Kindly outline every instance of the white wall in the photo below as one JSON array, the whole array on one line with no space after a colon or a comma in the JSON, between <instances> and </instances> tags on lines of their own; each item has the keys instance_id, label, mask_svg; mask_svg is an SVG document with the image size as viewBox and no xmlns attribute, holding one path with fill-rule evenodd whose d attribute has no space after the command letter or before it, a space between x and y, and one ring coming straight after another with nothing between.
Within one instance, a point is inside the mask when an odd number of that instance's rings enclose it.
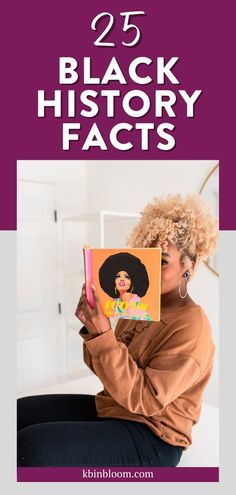
<instances>
[{"instance_id":1,"label":"white wall","mask_svg":"<svg viewBox=\"0 0 236 495\"><path fill-rule=\"evenodd\" d=\"M121 160L123 161L105 161L87 162L88 168L88 208L93 211L97 209L113 209L121 211L140 211L145 205L149 201L155 196L162 194L180 193L185 194L189 192L198 192L205 178L209 172L217 162L213 161L135 161Z\"/></svg>"},{"instance_id":2,"label":"white wall","mask_svg":"<svg viewBox=\"0 0 236 495\"><path fill-rule=\"evenodd\" d=\"M61 218L65 216L75 215L79 213L86 212L87 208L87 165L85 161L46 161L48 160L42 161L17 161L17 180L30 180L38 182L48 182L54 185L55 195L55 199L58 210L59 217Z\"/></svg>"}]
</instances>

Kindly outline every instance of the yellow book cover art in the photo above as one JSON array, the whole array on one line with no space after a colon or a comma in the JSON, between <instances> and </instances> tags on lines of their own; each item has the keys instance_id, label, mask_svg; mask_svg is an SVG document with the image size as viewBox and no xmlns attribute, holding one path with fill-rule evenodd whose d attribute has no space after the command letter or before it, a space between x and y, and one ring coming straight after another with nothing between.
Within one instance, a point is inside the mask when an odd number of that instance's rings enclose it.
<instances>
[{"instance_id":1,"label":"yellow book cover art","mask_svg":"<svg viewBox=\"0 0 236 495\"><path fill-rule=\"evenodd\" d=\"M107 317L137 320L159 321L160 317L160 295L161 273L161 248L155 248L92 249L86 248L84 252L90 259L91 272L89 275L89 283L93 283L97 291L100 303L104 313ZM85 268L85 277L88 281L88 275Z\"/></svg>"}]
</instances>

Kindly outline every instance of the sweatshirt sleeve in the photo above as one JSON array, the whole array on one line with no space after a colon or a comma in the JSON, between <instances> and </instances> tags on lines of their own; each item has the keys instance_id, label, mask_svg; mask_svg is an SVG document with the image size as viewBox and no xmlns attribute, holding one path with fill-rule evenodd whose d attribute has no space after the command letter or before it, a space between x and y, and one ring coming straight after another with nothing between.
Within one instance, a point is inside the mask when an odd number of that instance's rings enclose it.
<instances>
[{"instance_id":1,"label":"sweatshirt sleeve","mask_svg":"<svg viewBox=\"0 0 236 495\"><path fill-rule=\"evenodd\" d=\"M133 359L124 343L118 342L112 330L107 332L85 342L85 345L90 354L94 371L100 379L106 389L117 403L131 412L137 414L141 414L147 416L152 416L162 412L166 406L179 396L197 380L200 374L200 369L198 364L191 354L168 351L163 351L154 353L148 365L145 369L139 368L137 364Z\"/></svg>"},{"instance_id":2,"label":"sweatshirt sleeve","mask_svg":"<svg viewBox=\"0 0 236 495\"><path fill-rule=\"evenodd\" d=\"M83 326L79 332L79 334L83 339L84 340L83 345L83 359L85 364L89 367L92 372L96 374L92 364L92 357L90 353L85 344L85 342L89 340L91 337L85 326Z\"/></svg>"}]
</instances>

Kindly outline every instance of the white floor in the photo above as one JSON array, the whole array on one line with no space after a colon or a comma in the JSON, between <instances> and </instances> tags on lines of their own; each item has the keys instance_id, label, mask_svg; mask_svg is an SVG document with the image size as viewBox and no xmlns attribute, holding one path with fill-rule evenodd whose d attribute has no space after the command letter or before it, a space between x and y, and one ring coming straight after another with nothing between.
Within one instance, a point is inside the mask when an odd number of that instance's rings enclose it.
<instances>
[{"instance_id":1,"label":"white floor","mask_svg":"<svg viewBox=\"0 0 236 495\"><path fill-rule=\"evenodd\" d=\"M219 466L219 410L217 408L205 403L203 403L200 420L198 424L194 426L192 435L193 441L192 445L183 454L179 466L184 467L215 467ZM91 374L82 378L72 380L48 387L30 391L30 393L23 395L49 394L62 393L78 393L95 394L103 388L103 387L99 379L95 376Z\"/></svg>"}]
</instances>

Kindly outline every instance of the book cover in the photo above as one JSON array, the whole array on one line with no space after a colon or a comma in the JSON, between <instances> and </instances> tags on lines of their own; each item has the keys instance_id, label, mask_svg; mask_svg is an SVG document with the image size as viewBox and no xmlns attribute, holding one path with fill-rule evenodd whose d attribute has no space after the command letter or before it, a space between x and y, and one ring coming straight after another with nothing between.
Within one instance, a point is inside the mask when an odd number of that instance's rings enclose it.
<instances>
[{"instance_id":1,"label":"book cover","mask_svg":"<svg viewBox=\"0 0 236 495\"><path fill-rule=\"evenodd\" d=\"M95 286L103 312L108 317L136 320L159 321L160 317L160 297L161 275L161 248L141 249L137 248L131 249L96 249L84 248L84 261L87 298L91 306L94 304L91 287L91 283Z\"/></svg>"}]
</instances>

